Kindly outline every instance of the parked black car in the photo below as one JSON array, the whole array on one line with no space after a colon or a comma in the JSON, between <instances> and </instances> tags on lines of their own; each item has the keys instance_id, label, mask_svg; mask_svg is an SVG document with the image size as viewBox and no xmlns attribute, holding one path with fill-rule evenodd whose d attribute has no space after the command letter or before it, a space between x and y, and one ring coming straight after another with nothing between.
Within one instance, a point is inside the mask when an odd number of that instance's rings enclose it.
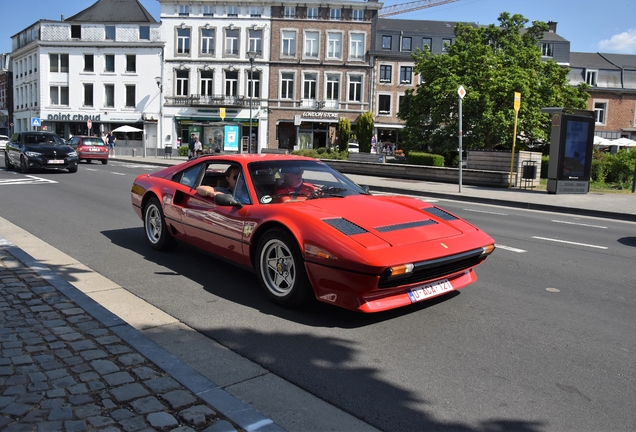
<instances>
[{"instance_id":1,"label":"parked black car","mask_svg":"<svg viewBox=\"0 0 636 432\"><path fill-rule=\"evenodd\" d=\"M16 167L20 167L21 172L26 173L32 169L66 169L71 173L77 172L78 168L78 157L77 152L55 133L49 132L28 131L14 133L6 146L5 155L5 166L8 170Z\"/></svg>"}]
</instances>

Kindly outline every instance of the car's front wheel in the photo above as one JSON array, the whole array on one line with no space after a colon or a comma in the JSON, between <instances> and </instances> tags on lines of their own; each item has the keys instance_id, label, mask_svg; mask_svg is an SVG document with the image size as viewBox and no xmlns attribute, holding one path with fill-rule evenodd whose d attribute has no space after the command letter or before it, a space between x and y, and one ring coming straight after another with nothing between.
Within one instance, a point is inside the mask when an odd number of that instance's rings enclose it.
<instances>
[{"instance_id":1,"label":"car's front wheel","mask_svg":"<svg viewBox=\"0 0 636 432\"><path fill-rule=\"evenodd\" d=\"M29 172L28 162L26 158L23 156L21 156L20 161L20 168L22 173L25 174Z\"/></svg>"},{"instance_id":2,"label":"car's front wheel","mask_svg":"<svg viewBox=\"0 0 636 432\"><path fill-rule=\"evenodd\" d=\"M105 159L103 161L102 159L102 164L105 165L109 162L107 161L109 160Z\"/></svg>"},{"instance_id":3,"label":"car's front wheel","mask_svg":"<svg viewBox=\"0 0 636 432\"><path fill-rule=\"evenodd\" d=\"M308 302L313 296L313 291L308 279L299 247L291 234L281 229L272 229L264 234L259 241L257 251L257 274L262 285L271 301L285 307L296 307Z\"/></svg>"},{"instance_id":4,"label":"car's front wheel","mask_svg":"<svg viewBox=\"0 0 636 432\"><path fill-rule=\"evenodd\" d=\"M76 165L72 165L74 166L69 166L68 168L68 172L71 173L76 173L78 170L78 166Z\"/></svg>"},{"instance_id":5,"label":"car's front wheel","mask_svg":"<svg viewBox=\"0 0 636 432\"><path fill-rule=\"evenodd\" d=\"M5 165L5 169L7 170L11 170L15 167L13 165L10 161L7 151L5 149L4 159Z\"/></svg>"},{"instance_id":6,"label":"car's front wheel","mask_svg":"<svg viewBox=\"0 0 636 432\"><path fill-rule=\"evenodd\" d=\"M167 227L162 209L159 200L156 198L151 198L147 203L144 209L144 227L147 239L151 247L156 250L164 251L173 249L177 244L167 230Z\"/></svg>"}]
</instances>

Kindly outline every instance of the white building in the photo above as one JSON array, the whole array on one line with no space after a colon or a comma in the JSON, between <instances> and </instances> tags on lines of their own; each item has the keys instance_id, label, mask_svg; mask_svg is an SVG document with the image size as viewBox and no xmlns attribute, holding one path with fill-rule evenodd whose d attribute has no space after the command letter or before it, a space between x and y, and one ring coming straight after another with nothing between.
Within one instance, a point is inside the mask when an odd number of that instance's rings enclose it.
<instances>
[{"instance_id":1,"label":"white building","mask_svg":"<svg viewBox=\"0 0 636 432\"><path fill-rule=\"evenodd\" d=\"M132 145L157 148L157 126L161 108L160 91L156 81L147 77L161 76L162 48L160 25L137 0L98 0L95 4L73 16L59 21L40 20L12 37L12 56L14 75L14 131L39 129L52 131L65 138L74 135L91 133L97 135L125 124L144 130L129 136ZM92 123L89 131L87 120Z\"/></svg>"},{"instance_id":2,"label":"white building","mask_svg":"<svg viewBox=\"0 0 636 432\"><path fill-rule=\"evenodd\" d=\"M206 149L217 147L227 151L247 151L251 117L253 151L266 147L269 76L271 3L231 0L223 2L204 0L194 2L181 0L160 0L161 39L165 41L164 66L161 78L164 102L161 126L162 145L175 145L179 142L186 144L192 133L198 136Z\"/></svg>"}]
</instances>

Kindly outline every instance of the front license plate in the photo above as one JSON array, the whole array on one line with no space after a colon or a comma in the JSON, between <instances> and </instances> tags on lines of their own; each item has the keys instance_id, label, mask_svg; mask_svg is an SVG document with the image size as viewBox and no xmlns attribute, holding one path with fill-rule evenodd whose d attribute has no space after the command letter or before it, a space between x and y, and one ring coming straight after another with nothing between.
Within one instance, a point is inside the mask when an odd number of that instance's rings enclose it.
<instances>
[{"instance_id":1,"label":"front license plate","mask_svg":"<svg viewBox=\"0 0 636 432\"><path fill-rule=\"evenodd\" d=\"M428 284L407 290L407 294L408 294L412 303L418 302L444 293L449 292L454 290L451 283L446 279L439 281L434 283Z\"/></svg>"},{"instance_id":2,"label":"front license plate","mask_svg":"<svg viewBox=\"0 0 636 432\"><path fill-rule=\"evenodd\" d=\"M65 163L64 160L47 160L47 164L63 164Z\"/></svg>"}]
</instances>

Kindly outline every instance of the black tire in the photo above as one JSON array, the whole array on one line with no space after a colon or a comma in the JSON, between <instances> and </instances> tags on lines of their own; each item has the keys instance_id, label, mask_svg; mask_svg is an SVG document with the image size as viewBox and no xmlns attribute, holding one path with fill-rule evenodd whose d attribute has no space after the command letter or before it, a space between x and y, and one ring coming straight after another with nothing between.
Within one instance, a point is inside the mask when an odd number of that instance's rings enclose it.
<instances>
[{"instance_id":1,"label":"black tire","mask_svg":"<svg viewBox=\"0 0 636 432\"><path fill-rule=\"evenodd\" d=\"M109 160L105 159L103 161L102 159L102 164L105 165L109 162L107 161Z\"/></svg>"},{"instance_id":2,"label":"black tire","mask_svg":"<svg viewBox=\"0 0 636 432\"><path fill-rule=\"evenodd\" d=\"M20 169L23 174L25 174L29 172L29 169L27 161L25 157L21 155L20 160Z\"/></svg>"},{"instance_id":3,"label":"black tire","mask_svg":"<svg viewBox=\"0 0 636 432\"><path fill-rule=\"evenodd\" d=\"M158 199L153 197L149 200L144 208L143 216L144 228L148 242L153 249L161 251L166 251L174 249L177 245L177 243L171 235L169 234L162 209Z\"/></svg>"},{"instance_id":4,"label":"black tire","mask_svg":"<svg viewBox=\"0 0 636 432\"><path fill-rule=\"evenodd\" d=\"M5 149L4 159L5 165L5 169L8 170L13 170L14 166L11 163L9 159L9 157Z\"/></svg>"},{"instance_id":5,"label":"black tire","mask_svg":"<svg viewBox=\"0 0 636 432\"><path fill-rule=\"evenodd\" d=\"M273 302L282 306L291 308L300 306L309 302L314 296L304 265L304 261L301 255L300 250L294 237L286 231L279 229L272 229L264 234L258 242L256 261L256 268L259 279L269 299Z\"/></svg>"},{"instance_id":6,"label":"black tire","mask_svg":"<svg viewBox=\"0 0 636 432\"><path fill-rule=\"evenodd\" d=\"M87 159L84 161L88 164L91 164L92 162L92 160L91 159Z\"/></svg>"},{"instance_id":7,"label":"black tire","mask_svg":"<svg viewBox=\"0 0 636 432\"><path fill-rule=\"evenodd\" d=\"M74 166L69 166L68 168L68 172L71 173L76 173L78 170L78 166L76 165Z\"/></svg>"}]
</instances>

